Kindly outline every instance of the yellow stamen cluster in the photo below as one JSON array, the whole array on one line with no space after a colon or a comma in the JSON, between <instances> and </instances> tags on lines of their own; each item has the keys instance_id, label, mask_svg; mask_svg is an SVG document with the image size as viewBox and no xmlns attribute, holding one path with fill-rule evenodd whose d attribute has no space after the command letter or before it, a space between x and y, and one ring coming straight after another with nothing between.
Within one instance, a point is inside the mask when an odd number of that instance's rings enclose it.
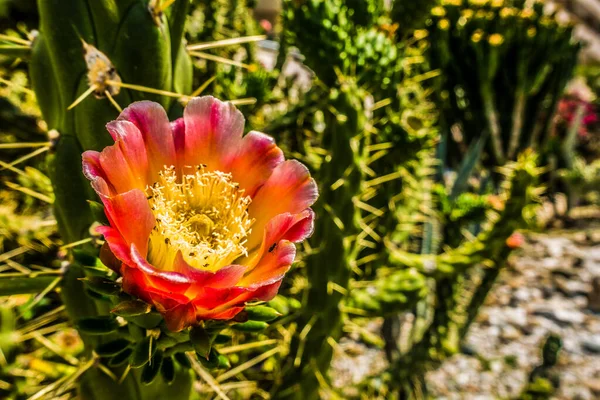
<instances>
[{"instance_id":1,"label":"yellow stamen cluster","mask_svg":"<svg viewBox=\"0 0 600 400\"><path fill-rule=\"evenodd\" d=\"M215 171L209 171L203 166L198 166L195 172L178 177L174 167L167 168L160 173L157 182L147 188L149 203L156 219L156 225L150 236L148 259L150 263L163 270L171 270L177 253L181 251L184 260L193 267L204 270L215 271L234 262L237 258L247 255L246 243L253 221L249 216L247 211L251 200L249 196L244 196L244 192L237 183L233 182L231 174Z\"/></svg>"}]
</instances>

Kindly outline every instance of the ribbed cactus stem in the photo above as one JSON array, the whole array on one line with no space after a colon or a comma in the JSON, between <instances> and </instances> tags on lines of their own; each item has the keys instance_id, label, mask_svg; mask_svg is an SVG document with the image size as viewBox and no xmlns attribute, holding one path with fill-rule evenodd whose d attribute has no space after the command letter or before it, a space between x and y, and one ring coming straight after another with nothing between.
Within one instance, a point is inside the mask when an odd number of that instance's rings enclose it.
<instances>
[{"instance_id":1,"label":"ribbed cactus stem","mask_svg":"<svg viewBox=\"0 0 600 400\"><path fill-rule=\"evenodd\" d=\"M500 125L498 112L495 105L492 86L487 82L483 82L481 86L481 93L485 116L487 120L487 125L491 138L493 155L497 163L501 165L504 164L505 160L502 136Z\"/></svg>"},{"instance_id":2,"label":"ribbed cactus stem","mask_svg":"<svg viewBox=\"0 0 600 400\"><path fill-rule=\"evenodd\" d=\"M169 97L124 89L119 86L121 82L172 92L191 93L192 66L182 44L183 27L190 3L186 0L177 0L166 10L160 10L156 1L133 0L107 1L67 0L38 0L40 31L33 43L30 64L31 81L43 116L49 128L59 133L48 159L49 171L55 194L55 213L64 242L71 243L90 236L90 228L95 219L88 201L96 198L81 171L81 155L84 150L99 150L112 142L104 125L115 118L120 114L113 102L124 107L134 100L151 99L159 102L176 115L182 108ZM189 374L180 373L179 387L174 391L158 380L146 389L142 387L138 374L129 374L121 385L93 367L82 375L81 398L97 400L120 398L125 399L189 398L190 384ZM85 269L73 264L67 268L62 282L61 296L69 315L74 321L107 313L108 306L89 297L81 280L86 276ZM83 335L87 356L91 357L91 349L112 337ZM117 376L123 372L122 368L116 370ZM82 93L92 93L83 99Z\"/></svg>"},{"instance_id":3,"label":"ribbed cactus stem","mask_svg":"<svg viewBox=\"0 0 600 400\"><path fill-rule=\"evenodd\" d=\"M328 379L328 371L333 354L333 347L342 335L343 320L339 306L347 295L351 268L356 259L356 248L350 237L360 232L359 223L360 214L354 204L354 200L362 190L365 174L361 166L364 161L364 130L366 118L362 97L356 87L350 83L331 93L331 110L326 117L326 129L323 135L323 146L329 154L319 172L319 182L321 190L319 213L312 242L319 251L307 258L307 274L309 286L303 317L298 329L299 334L292 345L292 354L296 353L293 369L298 373L291 372L279 394L280 398L308 399L319 399L319 389L327 389L322 386ZM332 257L336 260L333 264Z\"/></svg>"}]
</instances>

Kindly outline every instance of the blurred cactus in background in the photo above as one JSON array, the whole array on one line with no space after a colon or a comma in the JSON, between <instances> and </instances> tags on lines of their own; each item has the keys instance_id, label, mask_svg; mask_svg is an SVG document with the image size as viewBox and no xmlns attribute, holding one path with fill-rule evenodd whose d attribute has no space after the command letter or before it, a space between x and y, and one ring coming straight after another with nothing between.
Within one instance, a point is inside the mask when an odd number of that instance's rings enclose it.
<instances>
[{"instance_id":1,"label":"blurred cactus in background","mask_svg":"<svg viewBox=\"0 0 600 400\"><path fill-rule=\"evenodd\" d=\"M449 179L447 173L453 166L447 162L457 155L446 141L437 141L437 116L429 87L439 72L429 70L425 54L427 48L421 32L405 41L398 41L392 22L393 15L380 8L360 24L351 22L356 8L353 2L308 0L299 2L288 1L284 10L287 46L296 46L305 57L305 64L315 72L316 80L305 98L310 99L294 108L298 125L272 122L272 134L305 137L292 143L292 148L310 162L323 193L321 200L321 217L316 226L317 236L303 262L302 269L307 287L296 337L284 367L283 386L276 389L277 397L310 399L328 395L331 390L328 378L329 363L343 332L364 331L363 324L371 318L385 318L380 338L363 339L385 347L390 363L383 386L376 391L382 398L411 398L425 392L424 379L425 372L459 349L459 345L511 250L505 243L512 233L532 221L535 204L542 190L535 181L542 171L537 167L537 156L529 151L503 169L503 184L495 184L490 179L490 172L483 168L484 139L472 144L453 178ZM350 152L346 156L341 144L336 142L340 130L345 133ZM400 324L399 316L413 315L413 324ZM331 264L332 254L343 254L343 259ZM398 337L409 337L408 344L397 345ZM351 203L355 212L338 213ZM340 103L339 93L353 100ZM364 121L357 126L356 115Z\"/></svg>"},{"instance_id":2,"label":"blurred cactus in background","mask_svg":"<svg viewBox=\"0 0 600 400\"><path fill-rule=\"evenodd\" d=\"M190 13L187 18L185 36L190 43L204 43L206 44L190 48L191 53L194 57L195 75L194 86L199 86L206 82L210 83L203 89L220 98L249 99L243 111L249 117L272 96L270 90L277 79L272 73L260 67L256 55L256 40L267 38L252 15L253 0L193 0ZM253 40L234 43L227 46L211 46L205 43L231 39L236 37L245 37Z\"/></svg>"},{"instance_id":3,"label":"blurred cactus in background","mask_svg":"<svg viewBox=\"0 0 600 400\"><path fill-rule=\"evenodd\" d=\"M430 66L441 71L436 87L436 102L440 108L443 133L449 137L453 166L462 158L460 149L487 134L486 152L488 165L501 165L516 158L520 151L529 146L545 153L551 127L561 93L572 76L580 46L572 40L572 26L557 21L554 15L545 15L543 1L528 2L524 0L499 0L463 1L445 0L432 9L429 30L431 47L429 53Z\"/></svg>"},{"instance_id":4,"label":"blurred cactus in background","mask_svg":"<svg viewBox=\"0 0 600 400\"><path fill-rule=\"evenodd\" d=\"M416 2L417 1L401 0L393 0L391 7L390 17L393 23L398 25L395 27L397 35L400 39L405 38L413 33L415 30L424 28L427 18L429 17L431 8L438 4L440 0L424 0Z\"/></svg>"},{"instance_id":5,"label":"blurred cactus in background","mask_svg":"<svg viewBox=\"0 0 600 400\"><path fill-rule=\"evenodd\" d=\"M560 380L556 373L552 370L557 363L563 345L563 341L559 336L551 334L545 340L541 349L542 357L542 363L534 368L530 374L528 379L529 383L518 398L519 400L548 399L553 398L557 389L560 384Z\"/></svg>"}]
</instances>

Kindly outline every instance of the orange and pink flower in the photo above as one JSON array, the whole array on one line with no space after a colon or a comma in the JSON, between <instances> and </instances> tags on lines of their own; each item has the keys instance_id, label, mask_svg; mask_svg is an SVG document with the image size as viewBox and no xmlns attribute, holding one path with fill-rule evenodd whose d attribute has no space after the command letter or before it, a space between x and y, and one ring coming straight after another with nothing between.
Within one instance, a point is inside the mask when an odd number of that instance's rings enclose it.
<instances>
[{"instance_id":1,"label":"orange and pink flower","mask_svg":"<svg viewBox=\"0 0 600 400\"><path fill-rule=\"evenodd\" d=\"M135 102L106 127L116 143L100 152L88 151L83 154L83 171L103 202L110 225L97 228L106 239L107 247L118 261L115 268L123 276L123 290L155 306L164 317L169 329L178 331L207 319L229 320L242 310L249 300L269 300L276 295L282 280L295 258L295 244L312 234L314 214L310 207L318 197L317 185L304 165L294 160L286 160L272 138L254 130L243 136L245 118L232 104L207 96L193 99L188 104L182 118L170 123L164 109L155 102Z\"/></svg>"}]
</instances>

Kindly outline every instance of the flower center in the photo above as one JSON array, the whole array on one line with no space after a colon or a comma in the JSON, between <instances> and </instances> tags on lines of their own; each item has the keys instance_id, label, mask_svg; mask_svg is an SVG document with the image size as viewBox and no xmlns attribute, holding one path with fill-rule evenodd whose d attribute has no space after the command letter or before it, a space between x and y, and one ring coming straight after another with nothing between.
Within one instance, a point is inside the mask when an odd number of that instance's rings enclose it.
<instances>
[{"instance_id":1,"label":"flower center","mask_svg":"<svg viewBox=\"0 0 600 400\"><path fill-rule=\"evenodd\" d=\"M250 196L244 196L244 192L237 183L233 182L231 174L215 171L207 171L204 166L198 166L196 172L178 178L173 166L160 172L157 182L147 188L148 199L156 220L156 225L150 236L148 260L158 268L165 270L172 269L177 252L181 251L185 262L198 269L214 271L231 264L238 258L247 255L245 244L250 233L253 220L249 218L247 209L251 201Z\"/></svg>"}]
</instances>

